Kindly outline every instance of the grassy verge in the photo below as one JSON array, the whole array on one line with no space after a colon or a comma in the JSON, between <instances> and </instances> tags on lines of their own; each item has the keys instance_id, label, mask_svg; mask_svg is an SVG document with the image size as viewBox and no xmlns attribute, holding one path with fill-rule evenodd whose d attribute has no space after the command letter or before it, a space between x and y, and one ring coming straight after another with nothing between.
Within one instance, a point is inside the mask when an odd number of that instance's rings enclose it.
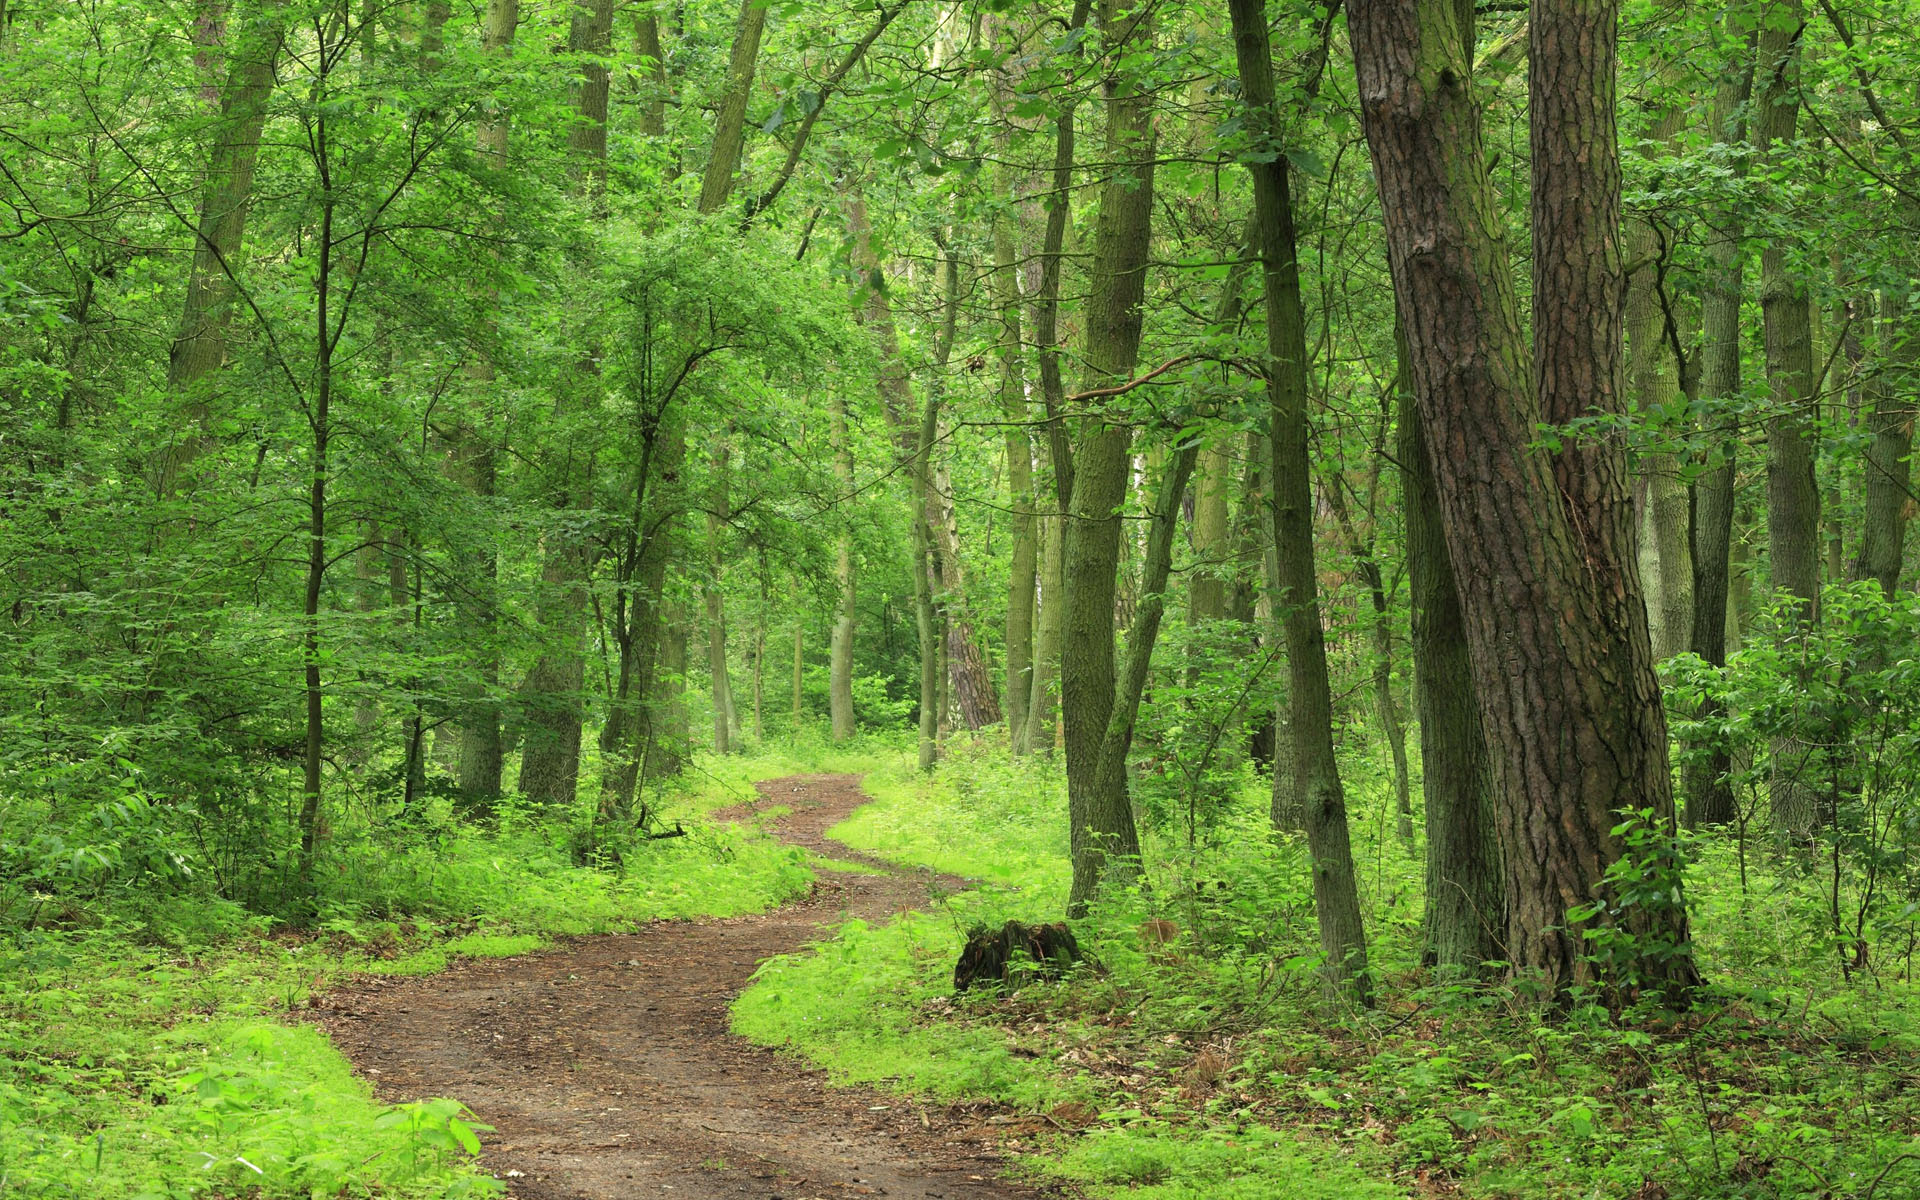
<instances>
[{"instance_id":1,"label":"grassy verge","mask_svg":"<svg viewBox=\"0 0 1920 1200\"><path fill-rule=\"evenodd\" d=\"M860 850L979 879L981 886L879 930L855 924L811 953L771 961L735 1007L735 1028L760 1042L791 1046L839 1076L951 1100L990 1098L1035 1114L1054 1139L1027 1160L1034 1170L1079 1182L1095 1195L1139 1199L1449 1195L1557 1200L1835 1196L1861 1200L1920 1195L1920 1031L1913 989L1896 965L1848 979L1830 962L1783 954L1782 947L1819 944L1820 883L1786 863L1740 865L1732 845L1704 840L1688 877L1698 954L1714 988L1691 1013L1551 1007L1521 985L1439 979L1419 966L1421 857L1394 834L1388 782L1362 742L1344 763L1380 1004L1363 1012L1322 997L1305 851L1267 832L1264 797L1253 785L1197 822L1190 842L1184 813L1146 828L1152 888L1117 899L1075 929L1104 968L1004 995L951 996L950 971L968 924L1057 916L1066 892L1065 800L1055 767L1005 763L1002 749L955 744L953 758L925 780L903 759L867 774L876 801L833 832ZM1136 930L1149 917L1175 922L1178 939L1147 952Z\"/></svg>"},{"instance_id":2,"label":"grassy verge","mask_svg":"<svg viewBox=\"0 0 1920 1200\"><path fill-rule=\"evenodd\" d=\"M1141 1200L1383 1198L1405 1193L1383 1180L1379 1154L1310 1128L1279 1133L1260 1121L1241 1075L1218 1053L1217 1038L1195 1030L1211 1021L1214 1000L1178 985L1181 965L1142 953L1132 930L1146 916L1185 911L1157 891L1098 913L1077 931L1106 969L1062 984L1035 983L1010 996L952 995L951 968L970 925L1053 917L1064 907L1068 884L1064 781L1048 763L1012 764L990 747L957 745L954 758L928 781L902 756L867 773L866 787L877 799L830 832L849 845L897 861L970 877L978 885L879 928L849 921L831 942L766 963L734 1008L734 1030L761 1043L793 1047L843 1081L872 1083L945 1101L994 1100L1037 1115L1043 1128L1078 1130L1075 1136L1044 1137L1023 1165L1039 1174L1080 1183L1092 1194ZM1010 1151L1031 1145L1019 1124L1010 1127Z\"/></svg>"},{"instance_id":3,"label":"grassy verge","mask_svg":"<svg viewBox=\"0 0 1920 1200\"><path fill-rule=\"evenodd\" d=\"M577 831L506 809L486 833L444 819L425 832L337 831L328 903L313 928L295 934L206 894L73 909L58 924L37 923L0 937L0 1199L371 1196L458 1197L498 1190L470 1164L479 1131L454 1099L396 1107L380 1105L320 1032L289 1019L317 992L353 973L423 974L444 969L453 958L525 954L554 937L626 929L646 920L762 911L807 888L814 877L808 854L705 819L705 814L752 797L754 779L813 770L860 770L885 748L865 754L802 750L692 765L688 792L672 801L666 816L686 822L689 837L625 843L593 866L581 865Z\"/></svg>"}]
</instances>

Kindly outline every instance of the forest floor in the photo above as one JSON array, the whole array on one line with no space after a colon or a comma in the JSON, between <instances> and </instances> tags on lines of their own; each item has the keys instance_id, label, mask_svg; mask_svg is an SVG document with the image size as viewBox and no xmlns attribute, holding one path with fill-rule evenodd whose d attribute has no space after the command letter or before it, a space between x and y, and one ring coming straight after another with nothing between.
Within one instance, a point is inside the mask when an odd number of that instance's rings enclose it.
<instances>
[{"instance_id":1,"label":"forest floor","mask_svg":"<svg viewBox=\"0 0 1920 1200\"><path fill-rule=\"evenodd\" d=\"M760 800L713 814L718 819L742 819L769 808L775 837L859 869L824 871L808 897L770 912L721 920L656 922L636 932L563 940L550 951L516 958L467 960L440 974L408 978L366 978L317 999L315 1018L388 1102L456 1095L491 1127L482 1163L525 1200L571 1200L658 1195L684 1200L804 1200L874 1195L906 1200L992 1200L1048 1194L1000 1179L1007 1165L992 1149L997 1131L979 1105L942 1106L861 1088L829 1087L824 1073L729 1033L729 1006L765 958L802 949L850 917L877 923L963 885L959 879L887 864L826 838L826 831L869 799L853 775L814 775L760 782Z\"/></svg>"}]
</instances>

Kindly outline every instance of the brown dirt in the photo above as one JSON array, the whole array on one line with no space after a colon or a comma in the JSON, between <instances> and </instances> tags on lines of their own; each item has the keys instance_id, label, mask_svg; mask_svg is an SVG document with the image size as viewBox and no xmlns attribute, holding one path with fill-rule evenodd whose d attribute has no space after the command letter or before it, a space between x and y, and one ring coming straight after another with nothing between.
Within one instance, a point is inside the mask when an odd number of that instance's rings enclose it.
<instances>
[{"instance_id":1,"label":"brown dirt","mask_svg":"<svg viewBox=\"0 0 1920 1200\"><path fill-rule=\"evenodd\" d=\"M927 902L931 883L952 890L960 880L890 869L879 875L822 874L810 896L770 913L698 922L656 922L632 934L578 938L547 952L509 959L468 960L432 977L364 980L324 998L317 1019L387 1101L456 1096L491 1126L482 1162L524 1200L606 1200L656 1196L680 1200L806 1200L874 1195L913 1200L1001 1200L1050 1194L997 1178L1007 1169L980 1109L943 1108L861 1088L837 1088L793 1057L749 1044L728 1031L728 1008L759 962L825 936L822 925L854 917L873 922ZM761 799L719 816L748 817L763 804L792 807L772 828L782 839L838 859L886 867L825 837L825 831L866 800L856 775L795 776L758 784Z\"/></svg>"}]
</instances>

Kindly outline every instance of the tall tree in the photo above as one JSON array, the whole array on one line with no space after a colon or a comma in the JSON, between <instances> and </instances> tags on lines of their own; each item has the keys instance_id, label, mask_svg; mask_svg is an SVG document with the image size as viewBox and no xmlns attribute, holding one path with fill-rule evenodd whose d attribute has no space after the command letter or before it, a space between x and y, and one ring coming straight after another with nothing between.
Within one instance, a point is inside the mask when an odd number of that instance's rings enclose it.
<instances>
[{"instance_id":1,"label":"tall tree","mask_svg":"<svg viewBox=\"0 0 1920 1200\"><path fill-rule=\"evenodd\" d=\"M1535 384L1488 174L1461 6L1449 0L1353 0L1348 7L1361 110L1381 195L1393 279L1451 561L1458 581L1489 758L1505 875L1505 954L1515 969L1567 985L1596 975L1581 933L1595 923L1621 923L1636 934L1631 951L1606 966L1614 982L1690 983L1685 908L1680 902L1621 911L1608 905L1606 871L1627 852L1617 828L1624 813L1650 811L1661 824L1673 817L1666 735L1635 563L1622 448L1594 441L1552 458L1534 449L1536 419L1567 419L1618 401L1618 179L1612 104L1616 14L1611 5L1535 4L1530 17L1537 282L1540 382ZM1598 901L1604 909L1589 921L1571 915Z\"/></svg>"},{"instance_id":2,"label":"tall tree","mask_svg":"<svg viewBox=\"0 0 1920 1200\"><path fill-rule=\"evenodd\" d=\"M1795 600L1795 620L1817 622L1821 576L1820 496L1815 477L1814 423L1818 384L1814 362L1811 301L1806 279L1793 261L1794 239L1783 236L1770 239L1761 251L1761 291L1766 367L1771 414L1767 423L1767 528L1772 587ZM1802 0L1764 0L1759 21L1752 130L1755 153L1764 161L1779 159L1794 136L1800 104L1800 47L1805 25ZM1770 804L1776 835L1800 839L1810 833L1816 820L1814 793L1802 776L1810 767L1810 747L1785 739L1774 746Z\"/></svg>"},{"instance_id":3,"label":"tall tree","mask_svg":"<svg viewBox=\"0 0 1920 1200\"><path fill-rule=\"evenodd\" d=\"M1239 78L1254 147L1248 166L1253 178L1257 239L1265 285L1267 383L1270 405L1270 459L1279 586L1274 597L1288 652L1288 692L1295 786L1303 801L1324 970L1330 981L1364 1000L1370 997L1366 949L1342 783L1333 742L1333 710L1314 556L1312 477L1308 448L1309 367L1287 158L1278 152L1279 128L1263 0L1229 0Z\"/></svg>"},{"instance_id":4,"label":"tall tree","mask_svg":"<svg viewBox=\"0 0 1920 1200\"><path fill-rule=\"evenodd\" d=\"M1106 734L1115 703L1115 597L1122 519L1131 462L1132 425L1096 412L1085 419L1072 456L1070 502L1063 545L1064 614L1061 673L1073 880L1068 911L1082 914L1105 881L1124 885L1138 873L1139 844L1123 771L1100 771ZM1083 359L1087 392L1098 392L1132 376L1139 352L1151 230L1155 150L1150 91L1137 71L1124 63L1152 38L1152 7L1123 10L1118 0L1102 0L1097 13L1109 66L1103 85L1106 122L1105 158L1112 171L1102 189L1084 314ZM1056 473L1065 456L1055 453Z\"/></svg>"},{"instance_id":5,"label":"tall tree","mask_svg":"<svg viewBox=\"0 0 1920 1200\"><path fill-rule=\"evenodd\" d=\"M228 21L225 6L210 4L201 21L204 55L230 44L227 77L210 98L217 108L195 225L194 246L181 313L169 355L167 377L169 390L185 398L189 425L164 452L158 465L159 489L163 494L181 486L183 474L204 447L213 410L209 392L227 356L228 337L235 306L256 165L273 87L283 16L276 2L247 6L238 21Z\"/></svg>"}]
</instances>

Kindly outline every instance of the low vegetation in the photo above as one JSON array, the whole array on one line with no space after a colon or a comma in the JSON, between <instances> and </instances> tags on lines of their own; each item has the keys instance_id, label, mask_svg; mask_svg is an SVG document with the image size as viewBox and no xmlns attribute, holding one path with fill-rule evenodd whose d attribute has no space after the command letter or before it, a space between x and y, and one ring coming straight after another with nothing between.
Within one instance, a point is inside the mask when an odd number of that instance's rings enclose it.
<instances>
[{"instance_id":1,"label":"low vegetation","mask_svg":"<svg viewBox=\"0 0 1920 1200\"><path fill-rule=\"evenodd\" d=\"M1063 779L1048 763L1012 764L989 743L961 747L928 779L895 765L867 775L877 801L833 832L861 850L976 879L978 886L881 929L852 924L812 953L769 962L734 1010L739 1033L796 1049L848 1081L875 1082L948 1101L993 1099L1035 1119L999 1128L1035 1174L1085 1183L1098 1195L1149 1197L1447 1195L1490 1197L1899 1197L1920 1189L1917 995L1899 963L1848 980L1837 958L1811 961L1784 948L1805 943L1825 919L1827 884L1793 857L1761 852L1742 868L1735 838L1714 833L1690 841L1687 882L1707 989L1687 1011L1581 1002L1569 1008L1508 982L1445 977L1420 966L1420 866L1394 830L1385 752L1356 733L1342 762L1356 794L1355 846L1379 975L1379 1003L1372 1011L1325 1001L1302 845L1268 832L1265 789L1245 781L1188 845L1182 826L1149 839L1150 885L1104 906L1075 928L1099 965L1007 993L952 993L952 967L969 925L1057 912L1067 890ZM1162 942L1147 921L1171 921L1178 934Z\"/></svg>"}]
</instances>

